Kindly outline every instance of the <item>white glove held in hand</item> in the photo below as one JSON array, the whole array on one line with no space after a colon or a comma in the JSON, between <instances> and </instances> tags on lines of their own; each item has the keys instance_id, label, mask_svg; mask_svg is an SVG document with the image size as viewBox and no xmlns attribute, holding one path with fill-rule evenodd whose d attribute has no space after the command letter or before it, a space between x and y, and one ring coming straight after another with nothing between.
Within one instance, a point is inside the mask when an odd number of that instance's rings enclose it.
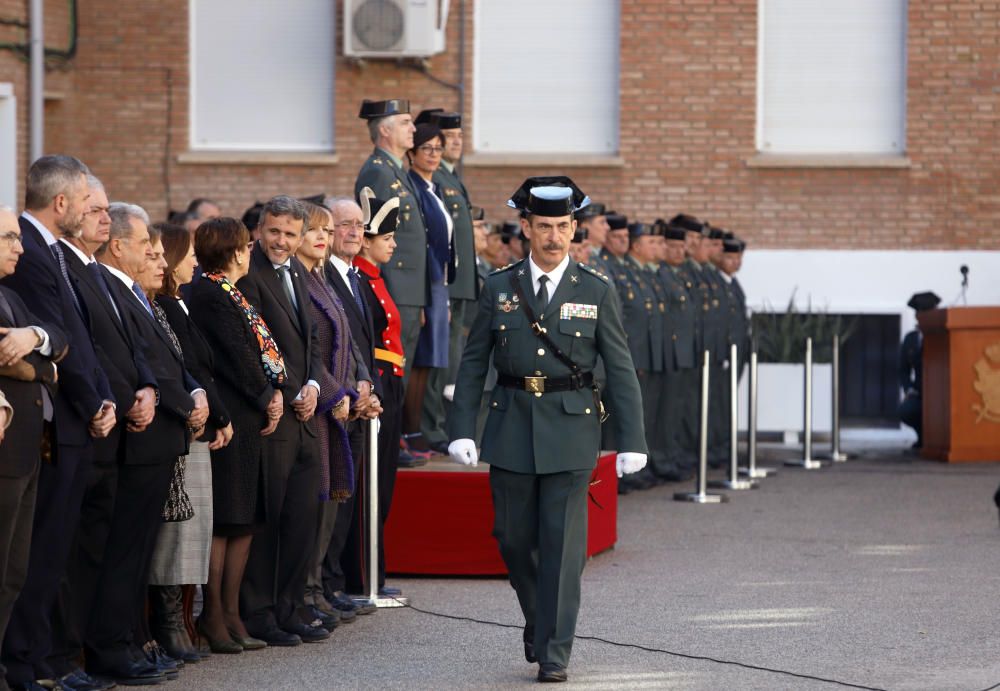
<instances>
[{"instance_id":1,"label":"white glove held in hand","mask_svg":"<svg viewBox=\"0 0 1000 691\"><path fill-rule=\"evenodd\" d=\"M478 455L476 446L474 440L465 438L467 439L458 439L451 442L448 447L448 451L451 458L455 461L464 465L469 465L476 466L478 462ZM643 465L645 462L645 457L643 457Z\"/></svg>"},{"instance_id":2,"label":"white glove held in hand","mask_svg":"<svg viewBox=\"0 0 1000 691\"><path fill-rule=\"evenodd\" d=\"M624 474L629 474L637 472L641 470L646 466L647 460L647 454L632 452L624 452L618 454L616 460L616 469L617 475L620 479Z\"/></svg>"}]
</instances>

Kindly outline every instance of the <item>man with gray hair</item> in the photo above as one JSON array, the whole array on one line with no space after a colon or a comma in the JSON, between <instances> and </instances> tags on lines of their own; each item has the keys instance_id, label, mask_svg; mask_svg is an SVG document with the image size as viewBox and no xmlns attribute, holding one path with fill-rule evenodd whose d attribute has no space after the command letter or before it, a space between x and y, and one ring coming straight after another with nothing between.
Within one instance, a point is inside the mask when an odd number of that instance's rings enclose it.
<instances>
[{"instance_id":1,"label":"man with gray hair","mask_svg":"<svg viewBox=\"0 0 1000 691\"><path fill-rule=\"evenodd\" d=\"M115 424L116 402L95 350L86 323L86 314L70 278L59 238L79 235L89 194L86 177L90 170L78 159L63 155L47 155L33 162L26 179L25 211L18 220L24 252L16 272L3 278L1 283L14 291L36 317L61 329L72 347L59 367L59 388L55 396L43 395L46 440L52 456L41 467L26 584L10 622L2 651L9 684L27 684L54 676L45 660L51 648L51 613L79 520L82 500L92 460L92 439L106 437Z\"/></svg>"},{"instance_id":2,"label":"man with gray hair","mask_svg":"<svg viewBox=\"0 0 1000 691\"><path fill-rule=\"evenodd\" d=\"M143 611L149 567L176 460L188 452L188 431L199 429L208 417L207 395L185 369L182 357L155 318L138 279L160 260L151 245L146 211L133 204L113 203L109 209L110 220L109 237L96 254L119 313L142 350L157 383L156 413L149 425L140 431L138 424L128 418L125 430L123 462L118 471L116 494L102 566L85 635L87 671L109 677L122 684L154 683L162 680L171 667L137 647L146 641L136 637L136 628Z\"/></svg>"},{"instance_id":3,"label":"man with gray hair","mask_svg":"<svg viewBox=\"0 0 1000 691\"><path fill-rule=\"evenodd\" d=\"M249 273L239 281L238 288L265 321L283 357L286 370L284 410L275 432L265 438L264 476L266 524L253 538L240 595L240 607L249 635L276 646L291 646L328 639L329 632L298 611L303 601L306 579L315 545L319 509L320 449L313 419L320 390L319 379L323 365L315 336L316 325L311 318L305 268L295 256L308 222L308 212L301 202L282 194L269 200L261 210L256 242L251 253Z\"/></svg>"},{"instance_id":4,"label":"man with gray hair","mask_svg":"<svg viewBox=\"0 0 1000 691\"><path fill-rule=\"evenodd\" d=\"M402 165L403 157L413 146L414 127L408 101L401 99L374 102L366 100L362 104L359 117L368 121L369 132L375 149L361 168L355 183L354 198L358 198L363 187L370 187L378 199L389 200L397 196L400 201L395 239L397 245L390 263L381 267L382 275L399 310L402 324L402 343L405 357L408 361L414 356L421 326L421 312L426 303L427 285L427 233L426 226L418 201L418 195ZM405 367L404 381L408 378L409 367Z\"/></svg>"}]
</instances>

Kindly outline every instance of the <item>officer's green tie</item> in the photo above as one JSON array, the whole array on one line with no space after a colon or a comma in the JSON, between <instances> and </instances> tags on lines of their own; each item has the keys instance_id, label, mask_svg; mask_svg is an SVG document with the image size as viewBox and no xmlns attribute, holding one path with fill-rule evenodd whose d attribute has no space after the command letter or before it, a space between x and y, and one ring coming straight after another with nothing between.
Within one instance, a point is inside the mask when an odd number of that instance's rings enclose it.
<instances>
[{"instance_id":1,"label":"officer's green tie","mask_svg":"<svg viewBox=\"0 0 1000 691\"><path fill-rule=\"evenodd\" d=\"M547 285L549 278L546 274L539 277L539 288L536 295L536 298L540 311L544 311L549 301L549 297Z\"/></svg>"}]
</instances>

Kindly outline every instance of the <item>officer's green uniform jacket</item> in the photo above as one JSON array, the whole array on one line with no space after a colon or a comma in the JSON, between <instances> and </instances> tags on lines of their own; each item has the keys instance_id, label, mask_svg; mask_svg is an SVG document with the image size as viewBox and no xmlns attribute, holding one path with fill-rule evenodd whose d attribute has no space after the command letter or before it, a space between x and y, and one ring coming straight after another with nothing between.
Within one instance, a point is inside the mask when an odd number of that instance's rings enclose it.
<instances>
[{"instance_id":1,"label":"officer's green uniform jacket","mask_svg":"<svg viewBox=\"0 0 1000 691\"><path fill-rule=\"evenodd\" d=\"M666 303L664 318L664 363L665 371L673 372L682 369L696 368L697 312L696 307L686 286L687 282L681 269L664 263L658 270L659 283L663 290Z\"/></svg>"},{"instance_id":2,"label":"officer's green uniform jacket","mask_svg":"<svg viewBox=\"0 0 1000 691\"><path fill-rule=\"evenodd\" d=\"M660 309L661 302L652 285L656 278L629 254L623 259L628 283L618 288L623 306L623 320L630 350L636 368L649 372L661 372L663 363L663 327Z\"/></svg>"},{"instance_id":3,"label":"officer's green uniform jacket","mask_svg":"<svg viewBox=\"0 0 1000 691\"><path fill-rule=\"evenodd\" d=\"M414 306L425 306L428 286L426 278L427 236L426 226L419 205L417 194L405 171L389 153L376 147L359 171L355 186L355 198L359 198L361 189L367 186L371 188L378 199L384 200L399 197L398 225L395 234L396 248L390 261L380 268L389 291L397 305Z\"/></svg>"},{"instance_id":4,"label":"officer's green uniform jacket","mask_svg":"<svg viewBox=\"0 0 1000 691\"><path fill-rule=\"evenodd\" d=\"M570 262L544 313L538 316L528 260L523 260L489 275L480 296L477 318L471 330L460 367L449 422L449 438L474 438L476 413L492 353L498 373L515 377L536 376L566 378L572 373L534 333L510 283L513 276L550 337L584 372L592 372L599 354L606 365L608 407L616 412L607 422L614 425L620 451L646 453L638 383L615 301L607 281L586 265ZM586 387L573 391L536 394L499 385L494 389L481 445L483 461L512 472L542 474L594 468L600 448L600 420L592 389Z\"/></svg>"},{"instance_id":5,"label":"officer's green uniform jacket","mask_svg":"<svg viewBox=\"0 0 1000 691\"><path fill-rule=\"evenodd\" d=\"M439 188L445 206L453 219L453 244L456 261L456 272L454 280L449 284L449 294L452 299L475 300L478 294L475 260L474 235L471 213L471 206L467 190L459 177L443 160L437 171L433 174L432 181Z\"/></svg>"}]
</instances>

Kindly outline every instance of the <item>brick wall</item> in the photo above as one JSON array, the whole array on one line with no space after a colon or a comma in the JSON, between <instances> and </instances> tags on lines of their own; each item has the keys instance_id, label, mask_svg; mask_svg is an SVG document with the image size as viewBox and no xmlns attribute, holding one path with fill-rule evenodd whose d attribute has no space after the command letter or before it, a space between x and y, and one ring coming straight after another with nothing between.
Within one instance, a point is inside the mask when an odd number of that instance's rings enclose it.
<instances>
[{"instance_id":1,"label":"brick wall","mask_svg":"<svg viewBox=\"0 0 1000 691\"><path fill-rule=\"evenodd\" d=\"M593 197L643 220L685 209L747 236L756 247L1000 249L1000 139L998 135L1000 2L910 2L907 142L908 168L856 169L778 169L749 167L746 162L755 154L757 0L621 0L621 155L625 166L558 168L510 166L468 167L465 176L474 201L486 207L493 221L508 217L502 204L527 174L568 173ZM80 39L78 57L67 67L48 71L48 89L63 97L47 102L47 149L80 155L105 181L113 198L143 203L155 218L199 195L217 198L227 212L238 216L252 201L276 194L351 193L356 172L370 150L366 127L355 115L361 98L409 97L415 109L432 106L456 107L457 93L393 62L371 61L363 67L338 56L336 92L336 164L313 166L208 165L177 162L188 145L188 0L137 3L91 0L80 5ZM0 50L0 81L13 81L21 109L20 156L27 160L27 65ZM453 1L447 40L448 52L429 61L430 72L449 83L459 80L458 48L460 1ZM468 136L472 130L474 0L466 0L465 107ZM63 45L66 30L56 0L47 0L49 45ZM0 16L26 16L24 1L0 0ZM260 94L249 85L243 108L250 109ZM0 27L0 38L17 32Z\"/></svg>"}]
</instances>

